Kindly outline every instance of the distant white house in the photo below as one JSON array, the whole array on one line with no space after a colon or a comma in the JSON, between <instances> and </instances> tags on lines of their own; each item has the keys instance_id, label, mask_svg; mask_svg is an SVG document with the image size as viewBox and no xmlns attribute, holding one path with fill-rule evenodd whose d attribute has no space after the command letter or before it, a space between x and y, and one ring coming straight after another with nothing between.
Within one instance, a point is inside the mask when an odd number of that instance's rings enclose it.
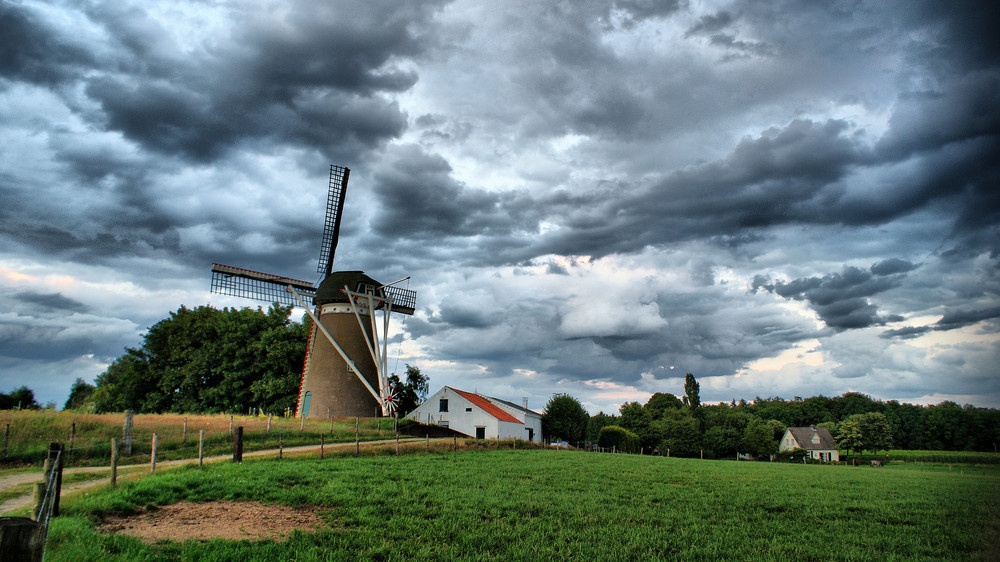
<instances>
[{"instance_id":1,"label":"distant white house","mask_svg":"<svg viewBox=\"0 0 1000 562\"><path fill-rule=\"evenodd\" d=\"M520 405L507 401L445 386L432 395L406 416L409 418L430 425L440 425L478 439L518 439L541 442L541 414L527 408L527 404Z\"/></svg>"},{"instance_id":2,"label":"distant white house","mask_svg":"<svg viewBox=\"0 0 1000 562\"><path fill-rule=\"evenodd\" d=\"M788 451L798 448L805 449L809 454L809 458L824 461L839 461L839 449L834 439L827 428L810 426L812 427L788 427L779 444L779 451Z\"/></svg>"}]
</instances>

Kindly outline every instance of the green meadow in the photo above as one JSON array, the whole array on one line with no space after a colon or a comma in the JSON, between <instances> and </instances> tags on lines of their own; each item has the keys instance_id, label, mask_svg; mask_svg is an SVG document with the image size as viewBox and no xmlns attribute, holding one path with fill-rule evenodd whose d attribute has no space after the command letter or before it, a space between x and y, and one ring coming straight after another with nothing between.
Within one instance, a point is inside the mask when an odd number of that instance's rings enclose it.
<instances>
[{"instance_id":1,"label":"green meadow","mask_svg":"<svg viewBox=\"0 0 1000 562\"><path fill-rule=\"evenodd\" d=\"M485 450L378 456L191 465L68 499L51 527L46 560L86 560L640 560L995 560L1000 554L1000 477L994 470L972 474L937 471L886 470L869 467L714 461L546 450ZM127 513L182 501L247 500L314 508L324 521L319 531L294 531L285 541L195 541L146 544L128 536L99 534L94 528L101 515Z\"/></svg>"}]
</instances>

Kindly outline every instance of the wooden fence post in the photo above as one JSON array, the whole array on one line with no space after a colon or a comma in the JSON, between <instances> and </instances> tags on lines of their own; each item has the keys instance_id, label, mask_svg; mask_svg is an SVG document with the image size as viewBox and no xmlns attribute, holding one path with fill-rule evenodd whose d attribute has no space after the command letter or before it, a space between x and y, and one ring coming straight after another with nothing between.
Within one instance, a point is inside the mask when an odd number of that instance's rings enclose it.
<instances>
[{"instance_id":1,"label":"wooden fence post","mask_svg":"<svg viewBox=\"0 0 1000 562\"><path fill-rule=\"evenodd\" d=\"M131 456L132 452L133 430L134 412L130 410L125 411L123 434L123 447L125 456Z\"/></svg>"},{"instance_id":2,"label":"wooden fence post","mask_svg":"<svg viewBox=\"0 0 1000 562\"><path fill-rule=\"evenodd\" d=\"M116 486L118 457L118 443L116 438L111 438L111 466L110 481L112 489Z\"/></svg>"},{"instance_id":3,"label":"wooden fence post","mask_svg":"<svg viewBox=\"0 0 1000 562\"><path fill-rule=\"evenodd\" d=\"M74 445L75 439L75 434L76 424L74 421L71 425L71 433L70 437L69 450L72 450Z\"/></svg>"},{"instance_id":4,"label":"wooden fence post","mask_svg":"<svg viewBox=\"0 0 1000 562\"><path fill-rule=\"evenodd\" d=\"M279 432L278 449L279 447L279 460L283 458L283 432Z\"/></svg>"},{"instance_id":5,"label":"wooden fence post","mask_svg":"<svg viewBox=\"0 0 1000 562\"><path fill-rule=\"evenodd\" d=\"M243 438L244 426L238 426L235 431L233 446L233 462L242 462L243 444Z\"/></svg>"},{"instance_id":6,"label":"wooden fence post","mask_svg":"<svg viewBox=\"0 0 1000 562\"><path fill-rule=\"evenodd\" d=\"M156 433L153 433L152 439L151 450L151 473L155 472L156 462L156 458L158 442L158 437Z\"/></svg>"},{"instance_id":7,"label":"wooden fence post","mask_svg":"<svg viewBox=\"0 0 1000 562\"><path fill-rule=\"evenodd\" d=\"M40 538L40 523L24 517L2 517L0 521L0 560L12 560L36 562L42 562L44 545Z\"/></svg>"},{"instance_id":8,"label":"wooden fence post","mask_svg":"<svg viewBox=\"0 0 1000 562\"><path fill-rule=\"evenodd\" d=\"M199 437L198 454L199 466L203 465L204 438L204 432L203 428L200 432Z\"/></svg>"},{"instance_id":9,"label":"wooden fence post","mask_svg":"<svg viewBox=\"0 0 1000 562\"><path fill-rule=\"evenodd\" d=\"M453 435L453 452L457 452L457 436Z\"/></svg>"},{"instance_id":10,"label":"wooden fence post","mask_svg":"<svg viewBox=\"0 0 1000 562\"><path fill-rule=\"evenodd\" d=\"M51 514L54 517L59 515L60 497L61 493L62 475L65 457L64 445L60 443L50 443L48 456L53 462L55 489L53 495L53 505Z\"/></svg>"},{"instance_id":11,"label":"wooden fence post","mask_svg":"<svg viewBox=\"0 0 1000 562\"><path fill-rule=\"evenodd\" d=\"M187 434L188 426L188 422L187 417L185 417L183 422L182 439L182 444L186 446Z\"/></svg>"},{"instance_id":12,"label":"wooden fence post","mask_svg":"<svg viewBox=\"0 0 1000 562\"><path fill-rule=\"evenodd\" d=\"M267 426L266 433L269 437L270 432L273 414L269 413L268 416Z\"/></svg>"},{"instance_id":13,"label":"wooden fence post","mask_svg":"<svg viewBox=\"0 0 1000 562\"><path fill-rule=\"evenodd\" d=\"M305 416L303 415L300 420L300 434L303 432L304 428L304 426Z\"/></svg>"},{"instance_id":14,"label":"wooden fence post","mask_svg":"<svg viewBox=\"0 0 1000 562\"><path fill-rule=\"evenodd\" d=\"M33 487L32 500L32 505L31 518L36 521L39 520L46 490L46 482L36 482Z\"/></svg>"},{"instance_id":15,"label":"wooden fence post","mask_svg":"<svg viewBox=\"0 0 1000 562\"><path fill-rule=\"evenodd\" d=\"M230 438L232 441L233 435L233 417L231 414L229 417L229 432Z\"/></svg>"},{"instance_id":16,"label":"wooden fence post","mask_svg":"<svg viewBox=\"0 0 1000 562\"><path fill-rule=\"evenodd\" d=\"M321 432L320 437L321 442L320 445L320 460L324 459L324 448L325 444L324 440L324 436Z\"/></svg>"},{"instance_id":17,"label":"wooden fence post","mask_svg":"<svg viewBox=\"0 0 1000 562\"><path fill-rule=\"evenodd\" d=\"M10 431L10 423L6 424L4 436L2 454L1 458L5 459L7 456L8 447Z\"/></svg>"},{"instance_id":18,"label":"wooden fence post","mask_svg":"<svg viewBox=\"0 0 1000 562\"><path fill-rule=\"evenodd\" d=\"M426 434L425 432L425 450L428 451L429 451L429 434Z\"/></svg>"}]
</instances>

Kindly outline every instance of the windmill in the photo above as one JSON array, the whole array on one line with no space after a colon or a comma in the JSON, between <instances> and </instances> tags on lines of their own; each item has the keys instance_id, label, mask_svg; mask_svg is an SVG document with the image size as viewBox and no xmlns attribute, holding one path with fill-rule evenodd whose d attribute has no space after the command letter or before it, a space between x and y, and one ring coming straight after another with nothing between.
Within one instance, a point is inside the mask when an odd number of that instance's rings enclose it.
<instances>
[{"instance_id":1,"label":"windmill","mask_svg":"<svg viewBox=\"0 0 1000 562\"><path fill-rule=\"evenodd\" d=\"M322 274L320 282L314 284L286 277L213 263L211 292L305 308L312 321L295 416L306 418L323 418L331 416L368 416L378 408L383 415L390 415L395 407L395 397L388 383L388 330L392 312L413 315L415 308L416 292L396 286L410 277L384 285L359 271L333 271L334 255L337 247L350 169L331 164L325 223L317 272Z\"/></svg>"}]
</instances>

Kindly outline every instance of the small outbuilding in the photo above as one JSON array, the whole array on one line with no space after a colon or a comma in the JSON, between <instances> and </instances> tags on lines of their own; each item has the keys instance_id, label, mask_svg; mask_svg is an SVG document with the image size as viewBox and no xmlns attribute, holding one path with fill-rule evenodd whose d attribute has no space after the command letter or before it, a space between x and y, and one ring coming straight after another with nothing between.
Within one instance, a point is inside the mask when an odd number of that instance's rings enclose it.
<instances>
[{"instance_id":1,"label":"small outbuilding","mask_svg":"<svg viewBox=\"0 0 1000 562\"><path fill-rule=\"evenodd\" d=\"M507 401L445 386L431 396L405 417L431 425L439 425L478 439L509 439L513 438L537 442L541 442L541 414L527 408L526 400L520 405Z\"/></svg>"},{"instance_id":2,"label":"small outbuilding","mask_svg":"<svg viewBox=\"0 0 1000 562\"><path fill-rule=\"evenodd\" d=\"M788 427L779 444L779 451L788 451L798 448L805 449L809 454L808 458L814 459L826 462L839 462L839 449L836 442L827 428L811 426L809 427Z\"/></svg>"}]
</instances>

